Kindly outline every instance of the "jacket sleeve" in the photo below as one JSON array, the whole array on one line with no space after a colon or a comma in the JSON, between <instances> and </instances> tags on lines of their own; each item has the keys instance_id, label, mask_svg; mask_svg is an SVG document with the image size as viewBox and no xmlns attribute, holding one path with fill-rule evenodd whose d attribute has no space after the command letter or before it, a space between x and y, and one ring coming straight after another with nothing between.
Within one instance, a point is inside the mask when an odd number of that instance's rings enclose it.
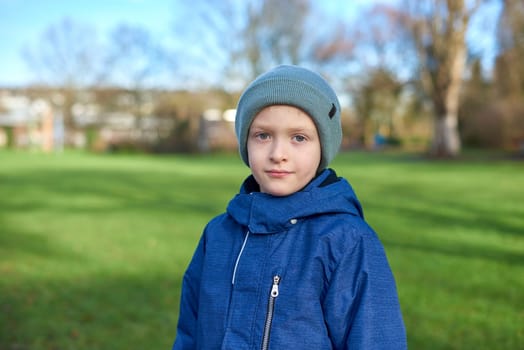
<instances>
[{"instance_id":1,"label":"jacket sleeve","mask_svg":"<svg viewBox=\"0 0 524 350\"><path fill-rule=\"evenodd\" d=\"M199 294L205 246L204 242L205 240L203 235L198 245L190 263L183 277L178 324L176 337L172 350L188 350L196 349L197 325L198 314Z\"/></svg>"},{"instance_id":2,"label":"jacket sleeve","mask_svg":"<svg viewBox=\"0 0 524 350\"><path fill-rule=\"evenodd\" d=\"M368 226L364 225L365 234L359 235L350 248L340 253L341 257L330 279L327 293L323 303L326 323L333 345L335 349L363 349L370 350L377 349L399 350L407 349L406 334L401 312L394 278L381 243L376 235Z\"/></svg>"}]
</instances>

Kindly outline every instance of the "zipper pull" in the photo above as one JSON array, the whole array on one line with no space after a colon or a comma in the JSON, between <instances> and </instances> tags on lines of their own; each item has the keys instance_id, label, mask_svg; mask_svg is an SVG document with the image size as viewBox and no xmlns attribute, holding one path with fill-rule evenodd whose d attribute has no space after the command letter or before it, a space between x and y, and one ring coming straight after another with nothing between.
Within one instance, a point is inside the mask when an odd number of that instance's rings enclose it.
<instances>
[{"instance_id":1,"label":"zipper pull","mask_svg":"<svg viewBox=\"0 0 524 350\"><path fill-rule=\"evenodd\" d=\"M271 291L271 297L276 298L279 294L279 290L278 286L280 282L280 276L277 275L273 277L273 285Z\"/></svg>"}]
</instances>

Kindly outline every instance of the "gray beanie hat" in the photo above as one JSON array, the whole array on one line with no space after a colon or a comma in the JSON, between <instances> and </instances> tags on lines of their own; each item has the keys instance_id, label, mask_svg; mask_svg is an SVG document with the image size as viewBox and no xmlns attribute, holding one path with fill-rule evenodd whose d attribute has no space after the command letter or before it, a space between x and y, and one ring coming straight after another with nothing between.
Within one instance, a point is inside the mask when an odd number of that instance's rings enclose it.
<instances>
[{"instance_id":1,"label":"gray beanie hat","mask_svg":"<svg viewBox=\"0 0 524 350\"><path fill-rule=\"evenodd\" d=\"M335 92L325 80L318 74L307 69L296 66L281 65L259 76L245 90L239 100L236 113L235 128L240 154L244 162L249 166L247 147L247 138L252 121L259 112L267 106L276 105L290 105L301 109L313 119L319 134L322 155L319 170L326 168L338 152L342 138L340 115L341 108Z\"/></svg>"}]
</instances>

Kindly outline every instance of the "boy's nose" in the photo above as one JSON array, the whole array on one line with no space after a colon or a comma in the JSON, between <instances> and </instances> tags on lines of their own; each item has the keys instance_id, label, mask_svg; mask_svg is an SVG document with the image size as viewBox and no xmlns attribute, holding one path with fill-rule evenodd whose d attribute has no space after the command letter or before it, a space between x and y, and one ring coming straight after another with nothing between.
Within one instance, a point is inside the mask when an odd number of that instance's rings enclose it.
<instances>
[{"instance_id":1,"label":"boy's nose","mask_svg":"<svg viewBox=\"0 0 524 350\"><path fill-rule=\"evenodd\" d=\"M281 162L287 160L287 153L285 143L280 140L275 140L272 145L270 153L270 157L271 161L276 162Z\"/></svg>"}]
</instances>

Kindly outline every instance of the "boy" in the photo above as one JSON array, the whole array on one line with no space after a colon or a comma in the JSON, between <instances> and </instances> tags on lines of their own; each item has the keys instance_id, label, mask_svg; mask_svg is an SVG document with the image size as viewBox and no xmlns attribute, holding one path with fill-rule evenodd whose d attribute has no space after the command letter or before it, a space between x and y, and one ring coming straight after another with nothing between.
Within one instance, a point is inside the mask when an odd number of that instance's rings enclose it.
<instances>
[{"instance_id":1,"label":"boy","mask_svg":"<svg viewBox=\"0 0 524 350\"><path fill-rule=\"evenodd\" d=\"M249 85L239 100L235 125L241 157L253 173L243 183L239 193L230 201L226 212L208 223L184 277L177 334L173 349L316 349L407 349L406 338L394 280L382 246L375 233L364 221L361 207L349 183L327 167L338 151L341 142L340 107L336 94L320 75L298 66L280 66L260 76Z\"/></svg>"}]
</instances>

